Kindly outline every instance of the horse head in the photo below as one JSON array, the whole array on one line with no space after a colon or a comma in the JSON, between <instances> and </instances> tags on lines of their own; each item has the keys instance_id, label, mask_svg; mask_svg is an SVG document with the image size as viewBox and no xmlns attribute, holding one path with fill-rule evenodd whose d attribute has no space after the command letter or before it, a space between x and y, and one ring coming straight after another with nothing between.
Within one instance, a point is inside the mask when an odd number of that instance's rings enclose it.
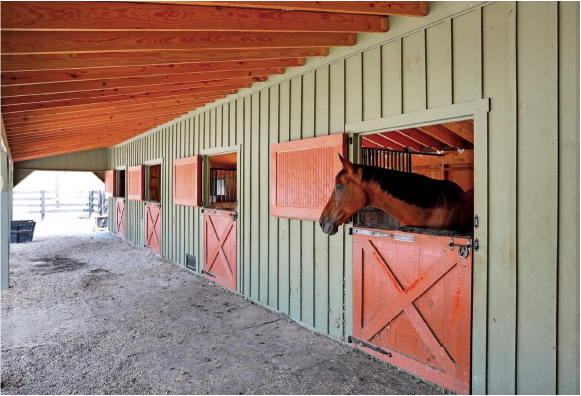
<instances>
[{"instance_id":1,"label":"horse head","mask_svg":"<svg viewBox=\"0 0 581 396\"><path fill-rule=\"evenodd\" d=\"M350 161L339 155L343 168L336 177L334 190L319 219L319 224L323 232L329 235L333 235L337 233L339 226L346 223L354 214L358 212L366 206L369 199L367 194L361 183L361 169L357 169Z\"/></svg>"}]
</instances>

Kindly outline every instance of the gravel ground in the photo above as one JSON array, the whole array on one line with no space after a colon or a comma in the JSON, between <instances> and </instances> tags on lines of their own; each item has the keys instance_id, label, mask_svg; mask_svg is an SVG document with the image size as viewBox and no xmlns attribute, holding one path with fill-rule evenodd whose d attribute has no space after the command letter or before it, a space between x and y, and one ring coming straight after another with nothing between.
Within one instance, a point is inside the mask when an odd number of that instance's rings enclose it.
<instances>
[{"instance_id":1,"label":"gravel ground","mask_svg":"<svg viewBox=\"0 0 581 396\"><path fill-rule=\"evenodd\" d=\"M341 344L297 325L285 317L262 308L198 276L106 232L91 232L90 227L79 227L86 233L74 235L59 234L41 224L32 244L11 245L11 288L1 293L1 393L6 394L440 394L441 390L347 345Z\"/></svg>"}]
</instances>

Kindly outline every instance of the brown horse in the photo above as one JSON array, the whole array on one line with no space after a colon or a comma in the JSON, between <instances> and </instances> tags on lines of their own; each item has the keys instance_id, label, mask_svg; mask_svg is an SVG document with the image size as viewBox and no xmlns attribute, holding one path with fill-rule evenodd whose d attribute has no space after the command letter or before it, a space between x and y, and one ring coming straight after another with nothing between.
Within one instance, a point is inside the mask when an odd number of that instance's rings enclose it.
<instances>
[{"instance_id":1,"label":"brown horse","mask_svg":"<svg viewBox=\"0 0 581 396\"><path fill-rule=\"evenodd\" d=\"M339 155L344 168L337 174L335 188L320 218L319 223L324 233L331 235L337 233L339 226L347 222L355 213L368 206L379 208L392 216L404 226L467 232L471 231L473 226L473 202L472 191L465 192L456 184L450 181L432 179L422 175L375 167L354 164Z\"/></svg>"}]
</instances>

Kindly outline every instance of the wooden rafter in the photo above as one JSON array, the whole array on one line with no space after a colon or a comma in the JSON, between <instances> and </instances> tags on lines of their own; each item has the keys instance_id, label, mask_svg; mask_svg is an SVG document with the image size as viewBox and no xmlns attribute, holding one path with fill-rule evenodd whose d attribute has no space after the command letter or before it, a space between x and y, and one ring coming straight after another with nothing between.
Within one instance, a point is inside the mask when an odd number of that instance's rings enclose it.
<instances>
[{"instance_id":1,"label":"wooden rafter","mask_svg":"<svg viewBox=\"0 0 581 396\"><path fill-rule=\"evenodd\" d=\"M62 70L127 66L165 65L170 64L230 61L265 60L287 58L302 58L328 55L328 47L316 47L314 48L289 48L267 49L237 50L198 50L194 49L186 51L160 51L129 53L106 52L102 53L60 54L12 55L3 55L1 59L3 72L49 70Z\"/></svg>"},{"instance_id":2,"label":"wooden rafter","mask_svg":"<svg viewBox=\"0 0 581 396\"><path fill-rule=\"evenodd\" d=\"M220 80L205 82L174 84L152 86L147 88L141 87L137 89L131 88L110 89L95 91L86 91L75 93L53 94L54 100L50 100L44 97L39 99L40 101L20 103L10 103L13 98L7 98L5 102L7 105L2 106L3 112L7 113L12 112L51 108L67 106L73 106L96 103L102 103L105 101L113 102L123 100L132 99L140 96L153 98L154 97L171 96L173 92L195 88L224 87L230 86L236 84L242 84L266 81L266 77L247 77L235 79ZM21 100L18 97L13 100Z\"/></svg>"},{"instance_id":3,"label":"wooden rafter","mask_svg":"<svg viewBox=\"0 0 581 396\"><path fill-rule=\"evenodd\" d=\"M448 129L441 125L432 125L418 128L423 132L441 141L446 145L450 147L463 148L467 146L468 142L461 138L457 135L452 132Z\"/></svg>"},{"instance_id":4,"label":"wooden rafter","mask_svg":"<svg viewBox=\"0 0 581 396\"><path fill-rule=\"evenodd\" d=\"M206 82L220 80L274 75L284 73L284 69L258 69L254 70L242 70L238 71L194 73L137 78L115 79L60 83L38 84L33 84L3 87L2 90L3 98L15 97L25 101L29 95L44 95L76 92L81 92L109 90L114 90L119 93L121 88L132 88L136 92L146 92L150 90L159 90L160 86ZM24 103L22 102L11 102L7 99L3 103L9 104ZM27 102L38 102L41 100L32 100Z\"/></svg>"},{"instance_id":5,"label":"wooden rafter","mask_svg":"<svg viewBox=\"0 0 581 396\"><path fill-rule=\"evenodd\" d=\"M444 147L441 141L435 139L430 135L426 134L421 131L417 129L402 129L397 132L408 137L412 139L425 146L430 147L437 151L441 151Z\"/></svg>"},{"instance_id":6,"label":"wooden rafter","mask_svg":"<svg viewBox=\"0 0 581 396\"><path fill-rule=\"evenodd\" d=\"M401 135L396 132L387 132L383 133L379 133L378 136L388 139L402 146L413 150L417 152L422 152L425 148L423 145L419 144L411 139Z\"/></svg>"},{"instance_id":7,"label":"wooden rafter","mask_svg":"<svg viewBox=\"0 0 581 396\"><path fill-rule=\"evenodd\" d=\"M219 92L212 95L197 97L189 97L178 99L163 101L152 101L141 104L124 106L109 107L99 108L94 110L70 112L66 112L30 117L13 118L8 120L10 122L6 124L8 127L37 126L49 125L59 121L81 120L94 117L103 116L114 116L118 114L124 114L130 112L137 112L141 111L146 112L155 111L161 108L169 108L196 101L206 100L210 97L224 96L232 92Z\"/></svg>"},{"instance_id":8,"label":"wooden rafter","mask_svg":"<svg viewBox=\"0 0 581 396\"><path fill-rule=\"evenodd\" d=\"M248 49L334 47L349 46L355 44L356 35L345 33L270 33L248 32L106 32L80 31L73 34L69 31L2 31L1 36L1 51L3 55L56 54L80 53L121 52L181 51L193 49Z\"/></svg>"},{"instance_id":9,"label":"wooden rafter","mask_svg":"<svg viewBox=\"0 0 581 396\"><path fill-rule=\"evenodd\" d=\"M212 62L200 63L171 64L138 66L94 68L54 70L39 70L34 72L24 71L11 72L1 71L1 83L2 87L14 85L69 82L147 77L209 72L248 70L265 68L273 69L302 66L306 63L304 58L284 58L282 59L275 59L240 61Z\"/></svg>"},{"instance_id":10,"label":"wooden rafter","mask_svg":"<svg viewBox=\"0 0 581 396\"><path fill-rule=\"evenodd\" d=\"M299 11L313 11L333 13L348 13L369 15L392 16L400 16L421 17L428 14L428 1L242 1L206 2L184 1L179 4L185 4L215 6L245 8L294 10ZM177 3L169 1L149 1L159 3Z\"/></svg>"},{"instance_id":11,"label":"wooden rafter","mask_svg":"<svg viewBox=\"0 0 581 396\"><path fill-rule=\"evenodd\" d=\"M71 2L7 2L2 5L2 14L1 18L2 30L27 30L46 31L79 30L119 31L128 30L163 31L242 31L265 32L322 32L367 33L387 31L387 18L376 16L295 11L242 9L172 4L157 4L98 2ZM61 12L65 6L67 13Z\"/></svg>"},{"instance_id":12,"label":"wooden rafter","mask_svg":"<svg viewBox=\"0 0 581 396\"><path fill-rule=\"evenodd\" d=\"M72 112L77 112L89 110L96 110L113 107L122 106L129 106L160 101L183 99L194 97L203 97L214 94L217 95L226 95L235 93L242 88L247 88L251 86L250 84L235 84L224 86L184 89L143 93L139 94L110 96L106 102L100 98L95 98L51 101L30 103L2 107L2 112L9 118L18 118L39 116Z\"/></svg>"}]
</instances>

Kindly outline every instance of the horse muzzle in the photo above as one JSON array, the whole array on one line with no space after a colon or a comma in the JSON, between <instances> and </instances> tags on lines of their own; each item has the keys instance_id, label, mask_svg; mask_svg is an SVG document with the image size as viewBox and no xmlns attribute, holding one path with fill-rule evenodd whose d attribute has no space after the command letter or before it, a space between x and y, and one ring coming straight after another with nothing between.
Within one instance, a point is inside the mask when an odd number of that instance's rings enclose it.
<instances>
[{"instance_id":1,"label":"horse muzzle","mask_svg":"<svg viewBox=\"0 0 581 396\"><path fill-rule=\"evenodd\" d=\"M337 222L331 222L325 219L320 219L319 224L322 230L325 234L331 235L335 235L338 231L338 227Z\"/></svg>"}]
</instances>

